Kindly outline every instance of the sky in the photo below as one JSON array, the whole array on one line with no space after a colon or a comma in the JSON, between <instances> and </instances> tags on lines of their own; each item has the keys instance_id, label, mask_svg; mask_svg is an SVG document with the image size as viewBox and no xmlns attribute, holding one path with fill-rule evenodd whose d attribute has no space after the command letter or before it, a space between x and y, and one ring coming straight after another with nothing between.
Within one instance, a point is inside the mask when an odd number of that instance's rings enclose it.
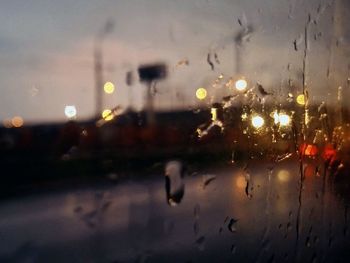
<instances>
[{"instance_id":1,"label":"sky","mask_svg":"<svg viewBox=\"0 0 350 263\"><path fill-rule=\"evenodd\" d=\"M308 30L309 48L307 55L307 82L314 101L333 100L338 86L345 86L349 73L349 32L347 18L350 4L345 0L263 0L215 0L60 0L13 0L0 2L0 120L21 115L27 124L65 120L64 109L65 105L75 105L78 112L77 117L81 120L91 118L95 112L94 43L100 42L104 68L103 79L114 83L116 88L112 95L103 94L103 107L109 108L119 105L140 110L144 106L145 86L137 80L129 87L125 82L126 71L136 72L139 65L161 61L168 65L168 79L158 82L155 101L158 110L194 107L204 103L212 103L233 91L211 86L220 73L226 78L244 76L253 85L257 82L262 83L265 88L282 96L292 88L287 87L288 79L293 79L293 93L301 92L301 75L305 24L310 13L312 20ZM250 25L254 30L239 49L241 59L240 72L236 70L236 55L234 37ZM205 102L197 102L195 92L198 87L207 88L209 96ZM108 20L114 24L113 30L104 36L103 42L96 41ZM219 62L212 71L207 62L207 54L217 54ZM182 60L188 61L188 65L175 66ZM298 45L295 51L294 42ZM328 67L330 72L327 78Z\"/></svg>"}]
</instances>

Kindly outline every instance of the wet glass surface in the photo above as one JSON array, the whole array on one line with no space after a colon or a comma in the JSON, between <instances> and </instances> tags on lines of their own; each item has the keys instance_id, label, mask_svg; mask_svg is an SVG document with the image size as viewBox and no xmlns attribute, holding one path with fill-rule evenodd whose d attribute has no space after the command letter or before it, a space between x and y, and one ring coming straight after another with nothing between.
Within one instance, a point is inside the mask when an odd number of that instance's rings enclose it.
<instances>
[{"instance_id":1,"label":"wet glass surface","mask_svg":"<svg viewBox=\"0 0 350 263\"><path fill-rule=\"evenodd\" d=\"M0 262L350 262L349 218L350 190L350 119L348 99L350 92L350 34L348 18L350 3L346 0L256 0L250 1L208 0L96 1L92 0L62 1L9 1L0 4L0 146Z\"/></svg>"}]
</instances>

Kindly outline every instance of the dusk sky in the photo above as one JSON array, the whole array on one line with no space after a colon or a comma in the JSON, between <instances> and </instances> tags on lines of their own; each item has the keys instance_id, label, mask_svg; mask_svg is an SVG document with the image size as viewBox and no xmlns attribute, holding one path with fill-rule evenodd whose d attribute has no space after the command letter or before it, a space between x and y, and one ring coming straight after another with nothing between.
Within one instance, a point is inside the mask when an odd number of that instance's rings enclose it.
<instances>
[{"instance_id":1,"label":"dusk sky","mask_svg":"<svg viewBox=\"0 0 350 263\"><path fill-rule=\"evenodd\" d=\"M294 79L296 93L301 91L300 76L302 66L304 29L309 12L312 19L309 32L308 71L308 82L312 97L317 101L332 98L338 86L345 86L349 73L350 36L348 22L349 4L347 0L332 1L316 0L250 0L151 0L107 0L13 0L0 2L0 119L22 116L26 123L36 122L61 121L65 119L64 110L65 105L76 105L79 120L92 117L95 111L94 96L95 87L93 50L96 38L108 20L114 23L113 31L106 35L101 49L104 57L104 80L114 82L116 89L112 95L104 95L104 109L120 105L124 107L130 106L141 110L144 101L145 87L136 80L134 85L130 87L125 84L126 71L136 71L140 64L162 61L169 66L169 78L158 84L158 93L155 100L157 109L174 109L198 104L195 97L197 87L206 87L210 96L207 102L216 100L231 91L211 87L211 83L222 73L226 79L243 75L252 83L261 82L267 90L275 91L287 85L288 78ZM236 72L234 36L248 26L252 26L253 31L240 48L242 61L241 72ZM217 53L219 61L212 71L207 62L207 53ZM188 65L175 66L182 60L188 60ZM326 73L329 66L331 73L328 79ZM299 47L296 52L293 41Z\"/></svg>"}]
</instances>

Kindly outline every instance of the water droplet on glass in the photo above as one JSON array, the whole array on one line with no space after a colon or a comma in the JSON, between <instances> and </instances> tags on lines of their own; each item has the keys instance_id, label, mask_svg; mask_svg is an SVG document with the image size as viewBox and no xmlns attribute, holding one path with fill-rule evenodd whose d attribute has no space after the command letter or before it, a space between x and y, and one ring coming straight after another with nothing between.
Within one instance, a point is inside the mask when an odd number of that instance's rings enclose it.
<instances>
[{"instance_id":1,"label":"water droplet on glass","mask_svg":"<svg viewBox=\"0 0 350 263\"><path fill-rule=\"evenodd\" d=\"M237 231L236 227L236 223L239 221L233 218L231 218L228 224L228 230L233 233L235 233Z\"/></svg>"},{"instance_id":2,"label":"water droplet on glass","mask_svg":"<svg viewBox=\"0 0 350 263\"><path fill-rule=\"evenodd\" d=\"M251 192L253 189L254 188L250 185L251 181L250 183L251 179L250 174L247 172L246 171L245 178L246 182L245 193L248 198L250 199L254 196L251 193Z\"/></svg>"},{"instance_id":3,"label":"water droplet on glass","mask_svg":"<svg viewBox=\"0 0 350 263\"><path fill-rule=\"evenodd\" d=\"M237 247L236 245L232 244L231 249L231 253L234 254L236 253Z\"/></svg>"},{"instance_id":4,"label":"water droplet on glass","mask_svg":"<svg viewBox=\"0 0 350 263\"><path fill-rule=\"evenodd\" d=\"M296 51L298 51L299 45L302 43L303 39L302 35L301 34L298 38L293 41L294 49Z\"/></svg>"},{"instance_id":5,"label":"water droplet on glass","mask_svg":"<svg viewBox=\"0 0 350 263\"><path fill-rule=\"evenodd\" d=\"M309 235L306 239L305 244L306 247L310 247L311 245L310 238Z\"/></svg>"},{"instance_id":6,"label":"water droplet on glass","mask_svg":"<svg viewBox=\"0 0 350 263\"><path fill-rule=\"evenodd\" d=\"M184 195L185 186L183 181L184 177L184 168L181 162L177 161L171 161L166 164L165 169L165 184L166 196L168 204L172 206L175 206L180 203Z\"/></svg>"},{"instance_id":7,"label":"water droplet on glass","mask_svg":"<svg viewBox=\"0 0 350 263\"><path fill-rule=\"evenodd\" d=\"M202 251L205 249L205 238L206 237L202 236L200 237L196 240L196 244L199 250Z\"/></svg>"},{"instance_id":8,"label":"water droplet on glass","mask_svg":"<svg viewBox=\"0 0 350 263\"><path fill-rule=\"evenodd\" d=\"M276 162L280 162L289 158L294 154L291 153L287 153L277 156L276 161Z\"/></svg>"},{"instance_id":9,"label":"water droplet on glass","mask_svg":"<svg viewBox=\"0 0 350 263\"><path fill-rule=\"evenodd\" d=\"M206 174L208 175L203 175L202 182L203 180L203 189L205 188L216 179L216 175Z\"/></svg>"},{"instance_id":10,"label":"water droplet on glass","mask_svg":"<svg viewBox=\"0 0 350 263\"><path fill-rule=\"evenodd\" d=\"M197 203L194 207L194 215L195 219L198 219L199 218L200 210L200 205L198 204Z\"/></svg>"}]
</instances>

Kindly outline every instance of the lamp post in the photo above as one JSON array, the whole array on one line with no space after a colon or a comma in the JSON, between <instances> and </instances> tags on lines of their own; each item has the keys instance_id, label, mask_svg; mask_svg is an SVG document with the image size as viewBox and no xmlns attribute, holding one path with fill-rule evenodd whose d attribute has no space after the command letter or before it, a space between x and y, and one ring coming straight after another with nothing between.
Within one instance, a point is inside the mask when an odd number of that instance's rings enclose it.
<instances>
[{"instance_id":1,"label":"lamp post","mask_svg":"<svg viewBox=\"0 0 350 263\"><path fill-rule=\"evenodd\" d=\"M113 21L109 20L108 20L105 25L102 29L97 35L94 44L94 66L95 88L95 117L98 118L100 117L102 111L103 101L103 93L102 91L104 82L103 73L104 68L103 67L103 44L106 37L109 34L113 31L114 25Z\"/></svg>"}]
</instances>

